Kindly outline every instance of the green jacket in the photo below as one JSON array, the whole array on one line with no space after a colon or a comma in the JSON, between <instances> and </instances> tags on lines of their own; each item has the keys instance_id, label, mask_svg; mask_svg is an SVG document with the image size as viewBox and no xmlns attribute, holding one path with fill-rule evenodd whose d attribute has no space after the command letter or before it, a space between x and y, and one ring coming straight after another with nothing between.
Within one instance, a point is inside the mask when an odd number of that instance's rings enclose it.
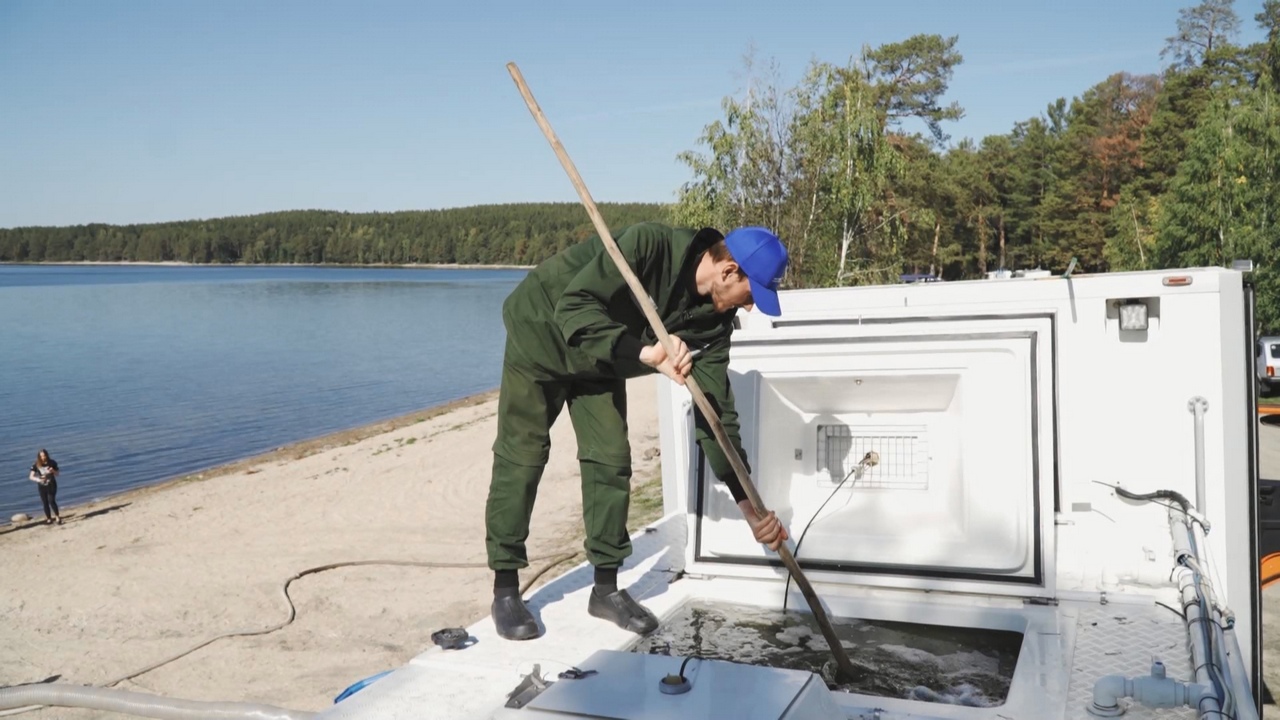
<instances>
[{"instance_id":1,"label":"green jacket","mask_svg":"<svg viewBox=\"0 0 1280 720\"><path fill-rule=\"evenodd\" d=\"M656 342L656 337L599 237L594 238L566 249L540 264L519 284L503 305L509 331L521 363L549 379L616 377L629 378L656 371L638 361L641 348ZM615 237L621 251L655 305L668 333L679 337L693 350L702 350L694 359L692 374L720 416L723 427L744 463L739 424L727 371L735 310L717 314L710 299L697 296L693 276L702 253L722 237L717 231L676 229L655 223L642 223L627 228ZM696 411L697 439L717 477L726 483L737 501L746 498L730 465L701 413Z\"/></svg>"}]
</instances>

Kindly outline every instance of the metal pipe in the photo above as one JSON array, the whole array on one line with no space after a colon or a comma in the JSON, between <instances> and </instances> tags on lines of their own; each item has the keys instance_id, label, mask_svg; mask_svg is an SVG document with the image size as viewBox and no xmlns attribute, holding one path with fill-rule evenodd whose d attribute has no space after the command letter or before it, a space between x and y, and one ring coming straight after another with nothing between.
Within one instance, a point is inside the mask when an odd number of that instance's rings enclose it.
<instances>
[{"instance_id":1,"label":"metal pipe","mask_svg":"<svg viewBox=\"0 0 1280 720\"><path fill-rule=\"evenodd\" d=\"M1204 697L1213 695L1213 688L1195 683L1183 683L1167 677L1163 663L1155 662L1149 676L1130 678L1117 675L1105 676L1094 683L1092 704L1087 708L1089 714L1101 717L1117 717L1125 712L1119 702L1121 698L1132 698L1148 708L1179 708L1185 706L1196 707Z\"/></svg>"},{"instance_id":2,"label":"metal pipe","mask_svg":"<svg viewBox=\"0 0 1280 720\"><path fill-rule=\"evenodd\" d=\"M1259 720L1259 715L1257 707L1253 701L1253 693L1248 680L1250 675L1244 665L1242 652L1234 630L1234 625L1228 625L1223 634L1225 652L1227 656L1228 684L1236 701L1234 707L1236 720Z\"/></svg>"},{"instance_id":3,"label":"metal pipe","mask_svg":"<svg viewBox=\"0 0 1280 720\"><path fill-rule=\"evenodd\" d=\"M1192 529L1190 519L1184 514L1177 511L1170 511L1169 516L1171 534L1177 562L1178 582L1181 603L1184 613L1193 665L1195 669L1193 681L1208 688L1219 688L1209 668L1214 661L1210 655L1204 623L1213 621L1202 610L1209 605L1204 601L1199 579L1199 573L1191 567L1200 567L1192 548ZM1221 717L1222 706L1216 692L1200 697L1197 709L1202 718Z\"/></svg>"},{"instance_id":4,"label":"metal pipe","mask_svg":"<svg viewBox=\"0 0 1280 720\"><path fill-rule=\"evenodd\" d=\"M1210 613L1209 622L1200 624L1211 633L1217 646L1217 652L1213 654L1220 672L1223 686L1227 693L1226 698L1229 702L1222 710L1235 720L1256 720L1260 717L1251 685L1249 673L1245 666L1243 656L1235 631L1235 618L1233 613L1221 603L1211 583L1205 591L1205 571L1202 565L1194 559L1202 543L1206 542L1201 529L1197 529L1190 519L1183 523L1193 557L1183 558L1182 562L1199 580L1200 597ZM1178 527L1175 531L1175 538L1180 535ZM1175 550L1180 544L1175 540Z\"/></svg>"},{"instance_id":5,"label":"metal pipe","mask_svg":"<svg viewBox=\"0 0 1280 720\"><path fill-rule=\"evenodd\" d=\"M1238 720L1236 702L1237 693L1234 686L1228 655L1223 623L1218 621L1223 617L1218 611L1212 609L1211 614L1215 621L1210 624L1208 628L1212 635L1212 644L1222 662L1219 668L1220 681L1225 691L1223 712L1234 720Z\"/></svg>"},{"instance_id":6,"label":"metal pipe","mask_svg":"<svg viewBox=\"0 0 1280 720\"><path fill-rule=\"evenodd\" d=\"M61 683L26 685L0 689L0 709L23 708L29 706L50 706L83 708L164 720L303 720L315 717L315 713L250 703L193 701L168 698L118 689L83 686Z\"/></svg>"},{"instance_id":7,"label":"metal pipe","mask_svg":"<svg viewBox=\"0 0 1280 720\"><path fill-rule=\"evenodd\" d=\"M1202 624L1210 621L1201 611L1201 605L1196 589L1195 572L1186 567L1180 567L1178 578L1181 602L1185 617L1192 662L1195 668L1193 679L1195 683L1216 690L1200 698L1197 710L1202 717L1211 718L1220 717L1223 707L1216 691L1217 685L1210 670L1212 661Z\"/></svg>"},{"instance_id":8,"label":"metal pipe","mask_svg":"<svg viewBox=\"0 0 1280 720\"><path fill-rule=\"evenodd\" d=\"M1257 363L1255 315L1255 290L1251 273L1241 279L1245 298L1244 317L1246 345L1245 357L1247 397L1248 401L1242 411L1246 413L1248 456L1248 495L1249 559L1258 558L1262 532L1258 520L1259 484L1259 422L1255 413L1258 399ZM1249 616L1251 632L1249 640L1251 664L1250 685L1252 689L1250 696L1255 713L1261 714L1263 705L1263 659L1261 620L1262 597L1261 592L1260 562L1250 562L1250 583Z\"/></svg>"},{"instance_id":9,"label":"metal pipe","mask_svg":"<svg viewBox=\"0 0 1280 720\"><path fill-rule=\"evenodd\" d=\"M1195 479L1196 485L1196 510L1202 513L1206 513L1206 504L1204 416L1208 409L1208 403L1206 399L1200 396L1195 396L1188 401L1188 410L1194 414Z\"/></svg>"},{"instance_id":10,"label":"metal pipe","mask_svg":"<svg viewBox=\"0 0 1280 720\"><path fill-rule=\"evenodd\" d=\"M1246 700L1243 705L1236 699L1252 697L1243 661L1234 632L1233 615L1219 605L1200 559L1194 519L1184 501L1182 508L1170 508L1169 523L1175 554L1178 589L1186 627L1193 669L1192 683L1182 683L1167 678L1163 664L1156 661L1149 676L1132 678L1116 675L1100 678L1094 683L1092 703L1086 708L1090 715L1114 717L1126 712L1120 703L1120 698L1131 697L1148 708L1194 706L1201 720L1221 720L1224 716L1237 720L1257 720L1258 716L1252 704Z\"/></svg>"}]
</instances>

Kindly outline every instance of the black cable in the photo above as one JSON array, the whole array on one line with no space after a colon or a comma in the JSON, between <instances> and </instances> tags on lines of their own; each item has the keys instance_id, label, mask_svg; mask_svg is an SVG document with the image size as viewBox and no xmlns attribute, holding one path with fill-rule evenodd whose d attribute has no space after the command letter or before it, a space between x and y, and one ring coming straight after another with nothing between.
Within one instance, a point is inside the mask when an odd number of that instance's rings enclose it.
<instances>
[{"instance_id":1,"label":"black cable","mask_svg":"<svg viewBox=\"0 0 1280 720\"><path fill-rule=\"evenodd\" d=\"M1206 653L1209 661L1205 664L1210 671L1210 676L1221 703L1228 700L1228 690L1221 668L1214 660L1214 635L1206 624L1202 623L1200 627L1206 646ZM1209 611L1208 604L1201 596L1200 601L1201 619L1208 618L1210 624L1215 624ZM1234 706L1234 697L1232 701Z\"/></svg>"},{"instance_id":2,"label":"black cable","mask_svg":"<svg viewBox=\"0 0 1280 720\"><path fill-rule=\"evenodd\" d=\"M696 658L700 660L703 659L696 655L692 655L685 658L680 667L678 674L681 680L687 680L684 675L685 668L689 661Z\"/></svg>"},{"instance_id":3,"label":"black cable","mask_svg":"<svg viewBox=\"0 0 1280 720\"><path fill-rule=\"evenodd\" d=\"M806 524L797 542L793 555L798 565L800 547L809 529L819 516L824 508L835 496L849 479L867 459L864 455L863 460L853 467L833 490ZM784 602L782 610L786 613L789 594L789 587L791 583L791 574L788 572L784 590Z\"/></svg>"},{"instance_id":4,"label":"black cable","mask_svg":"<svg viewBox=\"0 0 1280 720\"><path fill-rule=\"evenodd\" d=\"M140 669L114 679L101 686L109 688L173 662L222 639L236 637L249 637L269 634L288 626L295 620L297 612L289 593L289 587L295 581L306 576L344 567L377 566L421 567L436 569L488 569L485 562L450 562L387 560L359 560L327 564L302 570L283 582L281 593L288 608L287 617L279 623L265 629L234 631L215 636L171 656ZM543 574L567 561L576 558L581 551L553 556L520 586L520 594L527 592Z\"/></svg>"},{"instance_id":5,"label":"black cable","mask_svg":"<svg viewBox=\"0 0 1280 720\"><path fill-rule=\"evenodd\" d=\"M1185 497L1176 491L1166 490L1161 490L1143 494L1134 493L1115 485L1100 481L1094 480L1093 483L1101 485L1112 490L1122 497L1133 500L1151 502L1183 513L1189 521L1200 524L1207 534L1208 525L1206 520L1194 511L1194 507ZM1176 508L1165 502L1161 502L1161 499L1168 499L1178 503L1182 507Z\"/></svg>"},{"instance_id":6,"label":"black cable","mask_svg":"<svg viewBox=\"0 0 1280 720\"><path fill-rule=\"evenodd\" d=\"M1155 504L1160 505L1169 509L1181 512L1186 512L1179 510L1181 509L1167 502L1163 502L1159 500L1149 500L1148 502Z\"/></svg>"}]
</instances>

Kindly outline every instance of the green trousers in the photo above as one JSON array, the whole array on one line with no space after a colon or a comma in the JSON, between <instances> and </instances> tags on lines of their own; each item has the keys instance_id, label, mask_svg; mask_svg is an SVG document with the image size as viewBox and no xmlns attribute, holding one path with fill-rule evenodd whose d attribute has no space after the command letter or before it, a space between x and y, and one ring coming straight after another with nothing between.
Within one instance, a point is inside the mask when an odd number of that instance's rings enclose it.
<instances>
[{"instance_id":1,"label":"green trousers","mask_svg":"<svg viewBox=\"0 0 1280 720\"><path fill-rule=\"evenodd\" d=\"M493 446L493 468L486 510L486 544L489 567L497 571L528 567L526 545L537 489L550 452L550 429L566 403L576 435L581 473L583 517L586 536L584 547L590 564L602 568L618 568L632 551L626 523L630 504L631 454L627 431L625 380L614 378L554 378L522 361L509 340L500 389L497 438Z\"/></svg>"}]
</instances>

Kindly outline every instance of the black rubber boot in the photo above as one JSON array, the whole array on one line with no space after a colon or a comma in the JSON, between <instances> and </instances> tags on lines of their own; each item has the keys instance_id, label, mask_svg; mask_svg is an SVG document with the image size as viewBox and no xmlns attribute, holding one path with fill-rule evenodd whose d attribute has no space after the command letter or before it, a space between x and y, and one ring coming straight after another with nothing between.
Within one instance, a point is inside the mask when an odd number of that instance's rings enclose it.
<instances>
[{"instance_id":1,"label":"black rubber boot","mask_svg":"<svg viewBox=\"0 0 1280 720\"><path fill-rule=\"evenodd\" d=\"M620 590L606 594L602 594L593 588L590 596L588 611L592 616L610 621L622 628L638 634L647 634L657 629L659 623L655 616L631 597L626 590Z\"/></svg>"},{"instance_id":2,"label":"black rubber boot","mask_svg":"<svg viewBox=\"0 0 1280 720\"><path fill-rule=\"evenodd\" d=\"M522 598L517 594L495 595L491 610L496 629L500 637L510 640L526 640L538 637L540 633L538 625L526 606Z\"/></svg>"}]
</instances>

